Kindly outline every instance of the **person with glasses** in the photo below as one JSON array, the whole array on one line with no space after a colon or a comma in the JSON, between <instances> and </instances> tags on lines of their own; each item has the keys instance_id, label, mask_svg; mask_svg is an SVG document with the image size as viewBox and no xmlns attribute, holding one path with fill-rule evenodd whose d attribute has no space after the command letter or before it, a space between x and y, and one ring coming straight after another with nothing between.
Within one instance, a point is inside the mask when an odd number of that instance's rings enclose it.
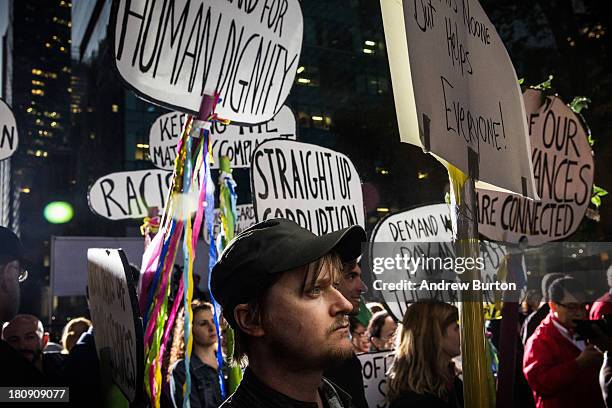
<instances>
[{"instance_id":1,"label":"person with glasses","mask_svg":"<svg viewBox=\"0 0 612 408\"><path fill-rule=\"evenodd\" d=\"M20 283L27 278L27 273L24 267L24 249L18 237L10 229L0 226L0 325L13 319L19 310L20 298ZM37 386L46 385L46 378L40 371L19 352L12 347L5 341L0 338L0 362L2 362L0 372L0 386Z\"/></svg>"},{"instance_id":2,"label":"person with glasses","mask_svg":"<svg viewBox=\"0 0 612 408\"><path fill-rule=\"evenodd\" d=\"M354 349L356 353L364 353L369 351L370 346L370 342L368 338L367 327L362 324L356 317L351 316L349 319L350 330L351 334L351 339Z\"/></svg>"},{"instance_id":3,"label":"person with glasses","mask_svg":"<svg viewBox=\"0 0 612 408\"><path fill-rule=\"evenodd\" d=\"M598 375L602 360L602 354L591 344L587 343L576 335L575 330L577 326L575 320L588 319L585 290L579 281L571 277L564 277L554 281L549 288L549 300L550 312L526 343L523 361L523 371L534 396L537 408L604 407L601 391L599 387Z\"/></svg>"}]
</instances>

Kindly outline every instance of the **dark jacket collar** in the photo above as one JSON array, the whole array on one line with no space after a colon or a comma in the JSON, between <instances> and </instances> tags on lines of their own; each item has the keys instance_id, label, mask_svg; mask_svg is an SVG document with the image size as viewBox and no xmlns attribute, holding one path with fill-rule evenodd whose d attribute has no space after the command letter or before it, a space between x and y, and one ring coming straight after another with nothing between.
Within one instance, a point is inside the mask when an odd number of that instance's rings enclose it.
<instances>
[{"instance_id":1,"label":"dark jacket collar","mask_svg":"<svg viewBox=\"0 0 612 408\"><path fill-rule=\"evenodd\" d=\"M309 402L299 401L291 398L269 387L259 380L251 370L247 367L244 377L237 390L230 399L228 404L230 407L269 408L317 408L317 404ZM352 408L351 397L332 383L323 377L319 390L320 395L329 408Z\"/></svg>"}]
</instances>

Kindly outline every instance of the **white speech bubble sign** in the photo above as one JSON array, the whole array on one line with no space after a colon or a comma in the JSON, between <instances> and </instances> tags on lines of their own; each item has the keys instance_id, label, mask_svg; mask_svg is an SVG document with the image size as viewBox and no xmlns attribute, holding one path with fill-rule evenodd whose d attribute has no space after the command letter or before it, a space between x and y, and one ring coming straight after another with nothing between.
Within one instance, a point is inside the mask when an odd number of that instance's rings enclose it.
<instances>
[{"instance_id":1,"label":"white speech bubble sign","mask_svg":"<svg viewBox=\"0 0 612 408\"><path fill-rule=\"evenodd\" d=\"M210 0L188 1L115 0L113 4L111 29L114 35L114 52L116 66L121 77L139 96L171 109L191 113L198 112L203 95L220 94L221 99L216 112L222 117L239 123L256 124L270 120L281 108L293 84L301 51L303 31L303 18L299 2L295 0L260 0L230 1Z\"/></svg>"},{"instance_id":2,"label":"white speech bubble sign","mask_svg":"<svg viewBox=\"0 0 612 408\"><path fill-rule=\"evenodd\" d=\"M415 208L389 215L379 221L374 228L370 241L371 248L370 256L387 258L409 254L416 259L421 253L429 254L433 257L441 256L454 258L455 251L452 242L452 232L450 208L448 204L433 204ZM497 274L503 258L507 252L504 246L493 242L485 241L480 241L480 255L483 259L484 267L481 271L481 282L498 282ZM422 281L441 280L454 281L457 276L454 270L439 276L431 275L421 268L413 274L401 269L387 269L382 273L378 274L374 271L374 279L379 279L385 282L400 282L404 280L413 282L418 286ZM398 321L402 320L408 304L423 299L417 296L430 295L424 290L418 291L398 290L379 290L389 310ZM442 296L443 301L455 303L459 300L457 290L450 290L438 291L435 296ZM492 291L483 291L484 300L490 302L494 300L494 295ZM375 282L372 289L377 291Z\"/></svg>"},{"instance_id":3,"label":"white speech bubble sign","mask_svg":"<svg viewBox=\"0 0 612 408\"><path fill-rule=\"evenodd\" d=\"M257 221L261 222L270 218L288 218L314 233L320 235L354 225L365 227L365 219L360 179L355 167L347 156L329 149L315 145L288 140L278 139L265 141L255 151L251 164L251 183Z\"/></svg>"},{"instance_id":4,"label":"white speech bubble sign","mask_svg":"<svg viewBox=\"0 0 612 408\"><path fill-rule=\"evenodd\" d=\"M557 96L543 97L540 91L530 89L525 92L524 97L530 133L532 152L531 156L538 194L542 201L528 200L518 195L482 189L477 189L478 205L479 232L490 239L502 242L517 243L523 237L527 238L527 244L535 246L548 242L567 238L577 230L585 214L590 201L594 175L594 162L592 149L588 142L586 127L578 116Z\"/></svg>"},{"instance_id":5,"label":"white speech bubble sign","mask_svg":"<svg viewBox=\"0 0 612 408\"><path fill-rule=\"evenodd\" d=\"M131 171L111 173L96 180L89 190L88 197L90 209L96 214L112 220L118 220L138 218L143 218L147 216L149 207L164 208L172 178L172 172L157 169L147 170Z\"/></svg>"},{"instance_id":6,"label":"white speech bubble sign","mask_svg":"<svg viewBox=\"0 0 612 408\"><path fill-rule=\"evenodd\" d=\"M213 122L211 126L212 142L212 153L214 161L211 165L211 169L219 169L220 157L225 156L229 158L231 168L250 168L251 157L257 146L266 140L280 138L295 140L297 136L295 114L286 104L270 121L256 125L239 125L233 124L225 125L219 122ZM186 120L186 115L179 112L173 112L159 116L150 128L149 137L149 151L151 160L156 167L167 170L173 170L177 144L180 138L182 128Z\"/></svg>"},{"instance_id":7,"label":"white speech bubble sign","mask_svg":"<svg viewBox=\"0 0 612 408\"><path fill-rule=\"evenodd\" d=\"M17 149L18 145L18 133L15 116L9 106L4 101L0 99L0 160L2 160L12 156Z\"/></svg>"}]
</instances>

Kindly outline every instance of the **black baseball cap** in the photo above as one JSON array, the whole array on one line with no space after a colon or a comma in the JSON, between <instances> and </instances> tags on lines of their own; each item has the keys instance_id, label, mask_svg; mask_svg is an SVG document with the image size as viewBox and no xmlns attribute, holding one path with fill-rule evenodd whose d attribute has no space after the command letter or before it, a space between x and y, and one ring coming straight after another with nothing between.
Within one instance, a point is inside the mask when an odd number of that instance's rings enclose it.
<instances>
[{"instance_id":1,"label":"black baseball cap","mask_svg":"<svg viewBox=\"0 0 612 408\"><path fill-rule=\"evenodd\" d=\"M222 306L226 320L235 328L233 310L236 305L248 302L269 287L275 276L280 273L304 266L335 250L344 262L355 260L361 255L361 244L366 241L366 234L363 228L359 226L348 227L325 235L318 236L294 222L286 219L274 218L256 224L245 230L233 239L222 253L212 271L211 280L211 290L214 297Z\"/></svg>"},{"instance_id":2,"label":"black baseball cap","mask_svg":"<svg viewBox=\"0 0 612 408\"><path fill-rule=\"evenodd\" d=\"M23 263L25 262L24 255L24 249L22 245L20 240L15 233L6 227L0 226L0 263L5 263L13 261L18 260Z\"/></svg>"}]
</instances>

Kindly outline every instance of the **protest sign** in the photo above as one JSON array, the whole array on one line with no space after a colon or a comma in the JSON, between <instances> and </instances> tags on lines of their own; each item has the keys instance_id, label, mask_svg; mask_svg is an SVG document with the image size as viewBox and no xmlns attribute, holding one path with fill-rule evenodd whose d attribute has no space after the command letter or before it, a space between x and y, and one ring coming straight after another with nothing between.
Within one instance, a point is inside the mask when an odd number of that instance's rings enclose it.
<instances>
[{"instance_id":1,"label":"protest sign","mask_svg":"<svg viewBox=\"0 0 612 408\"><path fill-rule=\"evenodd\" d=\"M300 56L304 22L298 0L234 1L200 0L196 1L180 0L163 1L137 0L115 0L113 4L111 29L113 35L115 62L121 78L140 96L168 108L197 114L203 94L212 95L216 92L220 94L221 99L216 112L222 117L236 122L254 124L270 120L281 108L293 84Z\"/></svg>"},{"instance_id":2,"label":"protest sign","mask_svg":"<svg viewBox=\"0 0 612 408\"><path fill-rule=\"evenodd\" d=\"M389 215L378 222L374 229L370 241L369 262L374 278L372 289L380 293L389 310L398 321L402 320L408 304L425 299L435 299L456 304L459 300L459 291L465 287L449 285L457 282L457 278L469 268L474 267L481 269L482 292L484 301L490 303L496 302L495 291L501 289L494 283L502 281L497 275L507 250L502 245L480 240L480 255L477 259L457 258L452 240L451 214L448 204L432 204ZM398 267L378 261L398 258L408 257L410 261Z\"/></svg>"},{"instance_id":3,"label":"protest sign","mask_svg":"<svg viewBox=\"0 0 612 408\"><path fill-rule=\"evenodd\" d=\"M594 163L592 150L587 138L587 130L578 116L557 96L543 97L541 91L529 89L524 95L532 152L531 157L538 194L542 201L532 201L516 195L482 189L477 190L479 232L492 240L517 244L522 237L526 237L530 245L539 245L546 242L563 239L574 233L580 224L590 202L594 173Z\"/></svg>"},{"instance_id":4,"label":"protest sign","mask_svg":"<svg viewBox=\"0 0 612 408\"><path fill-rule=\"evenodd\" d=\"M104 356L109 358L112 380L121 390L129 401L133 402L140 397L144 379L144 350L142 322L140 318L135 288L126 257L121 249L90 248L87 252L88 266L88 288L90 311L93 325L96 348L100 359Z\"/></svg>"},{"instance_id":5,"label":"protest sign","mask_svg":"<svg viewBox=\"0 0 612 408\"><path fill-rule=\"evenodd\" d=\"M285 104L278 113L269 121L258 125L244 126L231 124L226 126L221 123L217 122L211 127L212 139L212 153L215 161L210 168L219 169L220 157L227 156L230 161L230 165L232 169L241 168L249 168L251 164L251 159L254 152L258 146L266 140L279 138L296 140L296 120L293 111L288 107Z\"/></svg>"},{"instance_id":6,"label":"protest sign","mask_svg":"<svg viewBox=\"0 0 612 408\"><path fill-rule=\"evenodd\" d=\"M18 144L18 132L15 118L11 109L4 101L0 99L0 160L8 158L16 151Z\"/></svg>"},{"instance_id":7,"label":"protest sign","mask_svg":"<svg viewBox=\"0 0 612 408\"><path fill-rule=\"evenodd\" d=\"M366 399L369 407L374 408L384 408L388 406L387 402L385 401L387 392L387 379L386 375L393 361L393 353L388 351L369 353L358 354L362 369L362 375Z\"/></svg>"},{"instance_id":8,"label":"protest sign","mask_svg":"<svg viewBox=\"0 0 612 408\"><path fill-rule=\"evenodd\" d=\"M251 164L251 183L257 222L276 217L290 219L319 236L352 225L365 226L363 199L359 176L355 167L348 157L332 150L318 146L289 140L277 139L265 141L256 149Z\"/></svg>"},{"instance_id":9,"label":"protest sign","mask_svg":"<svg viewBox=\"0 0 612 408\"><path fill-rule=\"evenodd\" d=\"M236 229L235 233L236 235L256 223L255 216L255 211L252 204L236 205ZM221 226L219 209L215 209L215 218L213 226L213 236L215 240L219 233ZM210 238L207 228L203 228L203 236L207 244L210 244Z\"/></svg>"},{"instance_id":10,"label":"protest sign","mask_svg":"<svg viewBox=\"0 0 612 408\"><path fill-rule=\"evenodd\" d=\"M183 127L187 119L187 115L177 112L173 112L164 114L157 118L152 125L149 132L149 149L150 159L156 167L166 170L173 170L177 152L176 151L177 145L182 133Z\"/></svg>"},{"instance_id":11,"label":"protest sign","mask_svg":"<svg viewBox=\"0 0 612 408\"><path fill-rule=\"evenodd\" d=\"M211 169L218 169L221 155L229 157L231 168L246 168L250 167L251 156L258 145L267 139L279 138L296 139L296 121L293 111L288 107L284 105L278 113L270 121L257 125L226 125L220 122L211 123L212 145L212 153L214 160L211 164ZM151 160L156 167L167 170L172 170L176 156L176 149L178 141L182 133L181 131L186 120L186 115L179 112L172 112L158 117L151 127L149 135L149 149Z\"/></svg>"},{"instance_id":12,"label":"protest sign","mask_svg":"<svg viewBox=\"0 0 612 408\"><path fill-rule=\"evenodd\" d=\"M90 209L95 213L103 217L113 220L136 218L142 218L148 215L148 207L164 208L173 173L168 171L154 169L150 170L129 171L112 173L98 179L89 189L88 198Z\"/></svg>"},{"instance_id":13,"label":"protest sign","mask_svg":"<svg viewBox=\"0 0 612 408\"><path fill-rule=\"evenodd\" d=\"M529 159L530 149L521 93L513 66L499 36L477 0L449 1L435 3L409 0L397 1L380 0L401 140L421 147L455 166L468 175L470 167L474 166L477 180L535 199L535 184ZM468 148L477 153L478 161L468 166Z\"/></svg>"}]
</instances>

